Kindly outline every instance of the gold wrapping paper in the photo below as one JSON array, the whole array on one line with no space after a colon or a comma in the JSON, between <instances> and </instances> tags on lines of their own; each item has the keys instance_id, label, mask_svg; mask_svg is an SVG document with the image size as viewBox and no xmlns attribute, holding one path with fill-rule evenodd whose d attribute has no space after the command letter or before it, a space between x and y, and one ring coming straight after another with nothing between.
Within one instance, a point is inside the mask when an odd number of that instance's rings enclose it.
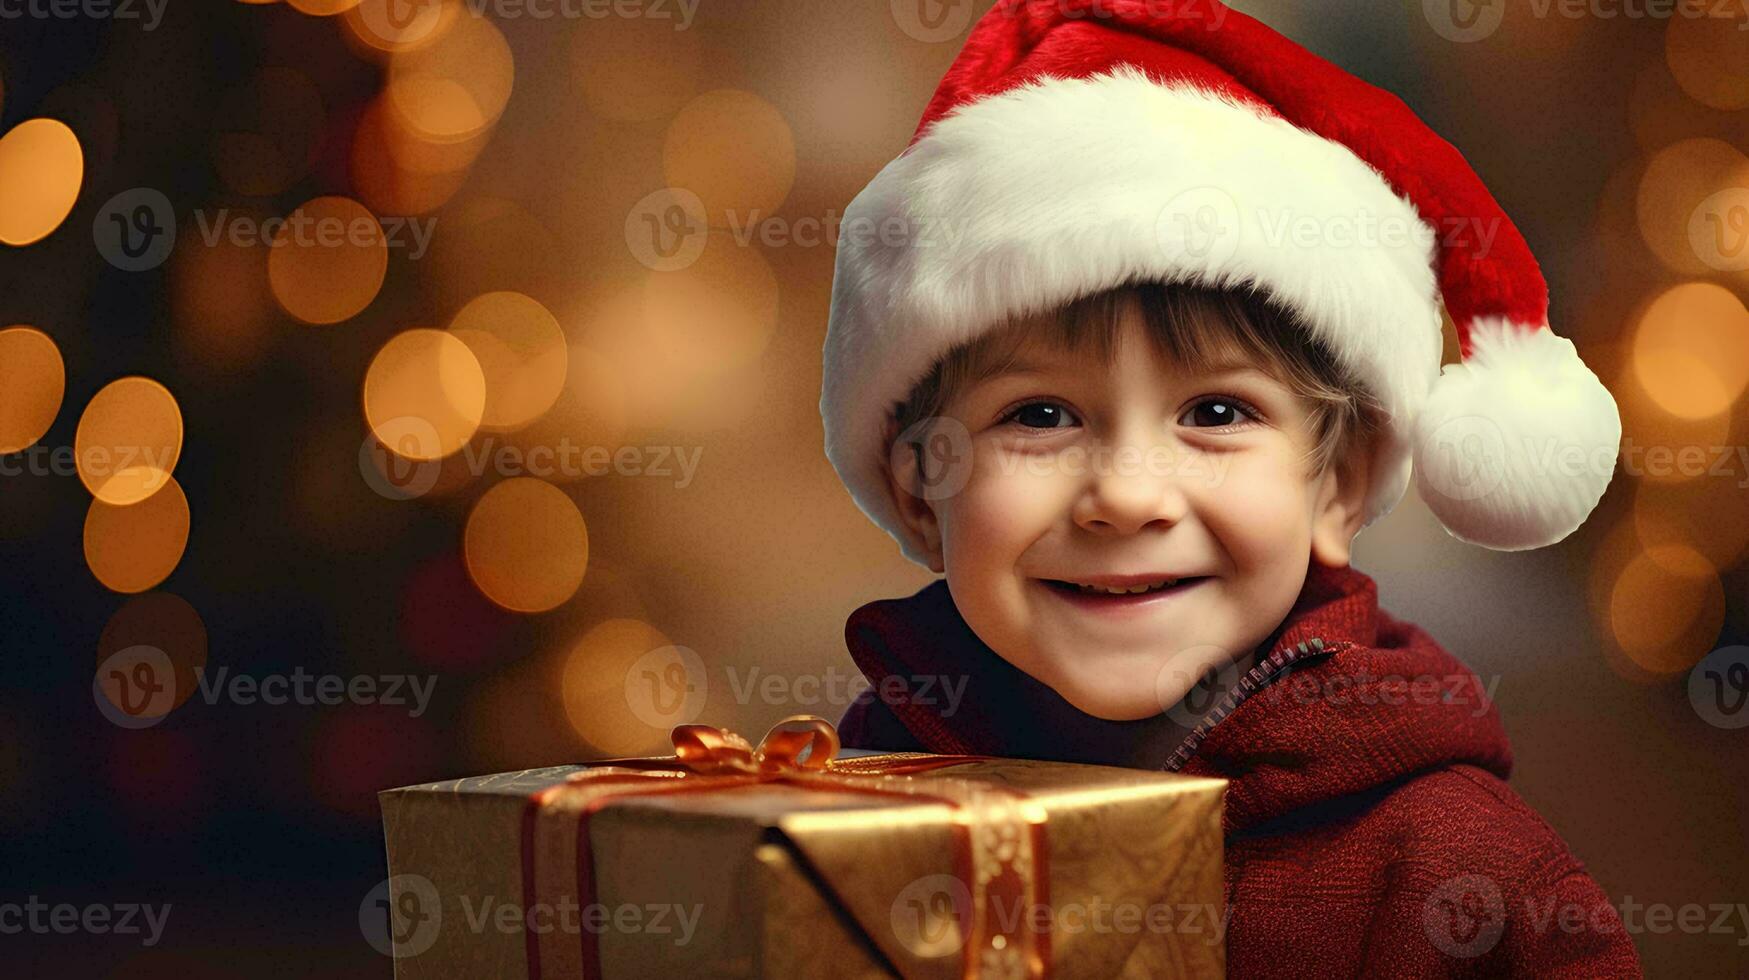
<instances>
[{"instance_id":1,"label":"gold wrapping paper","mask_svg":"<svg viewBox=\"0 0 1749 980\"><path fill-rule=\"evenodd\" d=\"M1029 974L1062 977L1208 977L1224 971L1221 810L1224 782L1128 769L977 757L912 775L871 775L882 768L942 758L894 753L832 760L803 775L803 785L758 777L758 764L719 766L716 784L677 792L689 772L616 773L624 766L675 767L675 759L615 760L612 766L547 768L390 790L381 794L389 859L397 977L405 979L493 976L548 980L603 977L1027 977L1027 950L1043 954ZM976 885L976 867L955 863L955 853L1004 854L1009 875L1030 873L1016 812L1003 819L878 789L903 785L926 795L946 785L984 787L1005 806L1038 810L1038 892ZM616 782L613 797L579 826L579 812L595 788ZM996 936L978 934L974 909L979 900ZM837 789L828 780L853 778L857 789ZM594 888L578 884L580 857Z\"/></svg>"}]
</instances>

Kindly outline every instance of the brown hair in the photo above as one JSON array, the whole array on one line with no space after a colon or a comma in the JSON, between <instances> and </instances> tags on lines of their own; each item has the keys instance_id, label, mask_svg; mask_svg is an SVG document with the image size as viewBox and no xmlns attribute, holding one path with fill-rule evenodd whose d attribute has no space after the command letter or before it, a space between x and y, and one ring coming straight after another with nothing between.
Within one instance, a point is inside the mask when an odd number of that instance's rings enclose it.
<instances>
[{"instance_id":1,"label":"brown hair","mask_svg":"<svg viewBox=\"0 0 1749 980\"><path fill-rule=\"evenodd\" d=\"M1144 318L1146 335L1157 351L1195 371L1209 368L1220 355L1242 355L1285 385L1306 404L1315 445L1306 458L1315 476L1352 450L1359 441L1380 428L1383 411L1378 402L1305 327L1299 316L1251 290L1221 289L1149 281L1129 284L1082 298L1037 321L1015 316L1001 327L951 349L894 409L895 432L905 433L918 423L939 415L958 392L1005 369L1026 339L1034 335L1060 349L1079 352L1089 346L1108 364L1118 343L1121 312L1127 302L1136 302Z\"/></svg>"}]
</instances>

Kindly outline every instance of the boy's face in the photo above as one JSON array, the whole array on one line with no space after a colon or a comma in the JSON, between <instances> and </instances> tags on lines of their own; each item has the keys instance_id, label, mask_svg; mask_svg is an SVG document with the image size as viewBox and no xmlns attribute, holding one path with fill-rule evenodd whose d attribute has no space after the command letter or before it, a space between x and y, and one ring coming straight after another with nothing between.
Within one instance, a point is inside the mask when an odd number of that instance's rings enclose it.
<instances>
[{"instance_id":1,"label":"boy's face","mask_svg":"<svg viewBox=\"0 0 1749 980\"><path fill-rule=\"evenodd\" d=\"M1110 721L1148 718L1173 707L1204 674L1244 657L1280 625L1304 584L1309 556L1334 567L1348 563L1350 543L1362 520L1366 453L1357 452L1317 476L1305 460L1314 443L1305 405L1291 390L1256 366L1238 363L1193 373L1153 351L1134 305L1123 311L1117 350L1107 365L1096 352L1070 353L1028 339L1008 370L952 394L942 415L969 435L969 468L951 478L964 488L939 499L921 499L917 486L942 486L941 461L895 452L894 490L907 521L925 539L962 615L986 645L1084 712ZM1151 587L1171 579L1177 584L1116 596L1106 590Z\"/></svg>"}]
</instances>

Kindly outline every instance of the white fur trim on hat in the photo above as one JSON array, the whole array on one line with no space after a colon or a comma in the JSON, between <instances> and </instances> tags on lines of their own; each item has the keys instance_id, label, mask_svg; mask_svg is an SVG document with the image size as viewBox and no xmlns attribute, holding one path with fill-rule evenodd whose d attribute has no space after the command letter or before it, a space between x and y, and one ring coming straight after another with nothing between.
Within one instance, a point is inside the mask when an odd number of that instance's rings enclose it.
<instances>
[{"instance_id":1,"label":"white fur trim on hat","mask_svg":"<svg viewBox=\"0 0 1749 980\"><path fill-rule=\"evenodd\" d=\"M1416 417L1438 373L1442 341L1433 231L1383 177L1345 146L1301 129L1264 110L1200 88L1163 85L1128 66L1084 79L1044 78L958 108L883 169L845 211L824 354L822 408L828 456L858 504L914 560L925 561L922 545L903 524L887 485L885 431L893 408L951 347L1018 315L1048 311L1087 295L1135 281L1193 282L1214 288L1253 286L1293 310L1381 402L1389 416L1366 505L1367 524L1389 512L1405 491L1411 467L1407 424Z\"/></svg>"},{"instance_id":2,"label":"white fur trim on hat","mask_svg":"<svg viewBox=\"0 0 1749 980\"><path fill-rule=\"evenodd\" d=\"M1417 420L1414 447L1418 494L1455 538L1497 550L1527 550L1561 541L1581 524L1605 492L1617 463L1622 427L1612 396L1578 355L1573 343L1543 326L1524 326L1496 318L1471 321L1471 353L1463 362L1445 367Z\"/></svg>"}]
</instances>

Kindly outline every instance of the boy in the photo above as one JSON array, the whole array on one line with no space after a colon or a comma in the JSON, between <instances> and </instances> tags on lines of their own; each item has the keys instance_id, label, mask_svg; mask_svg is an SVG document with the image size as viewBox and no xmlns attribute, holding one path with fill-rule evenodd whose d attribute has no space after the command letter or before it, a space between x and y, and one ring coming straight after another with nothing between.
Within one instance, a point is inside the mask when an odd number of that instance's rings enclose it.
<instances>
[{"instance_id":1,"label":"boy","mask_svg":"<svg viewBox=\"0 0 1749 980\"><path fill-rule=\"evenodd\" d=\"M1581 524L1607 486L1621 429L1612 398L1546 321L1546 288L1526 245L1461 158L1394 100L1218 4L1000 2L975 28L905 153L882 171L845 214L860 227L908 230L841 243L821 400L829 456L861 507L945 582L856 611L845 631L854 660L875 686L943 673L967 685L956 702L904 697L856 703L839 724L845 745L1095 762L1227 777L1228 964L1234 975L1638 975L1637 959L1607 898L1549 828L1504 783L1512 758L1481 682L1419 629L1379 611L1373 581L1348 567L1351 539L1401 498L1413 466L1424 501L1456 537L1503 551L1553 544ZM1441 302L1457 326L1465 362L1440 374ZM1548 446L1576 448L1609 467L1549 469ZM1462 219L1488 236L1433 233ZM1312 234L1272 234L1295 222Z\"/></svg>"}]
</instances>

